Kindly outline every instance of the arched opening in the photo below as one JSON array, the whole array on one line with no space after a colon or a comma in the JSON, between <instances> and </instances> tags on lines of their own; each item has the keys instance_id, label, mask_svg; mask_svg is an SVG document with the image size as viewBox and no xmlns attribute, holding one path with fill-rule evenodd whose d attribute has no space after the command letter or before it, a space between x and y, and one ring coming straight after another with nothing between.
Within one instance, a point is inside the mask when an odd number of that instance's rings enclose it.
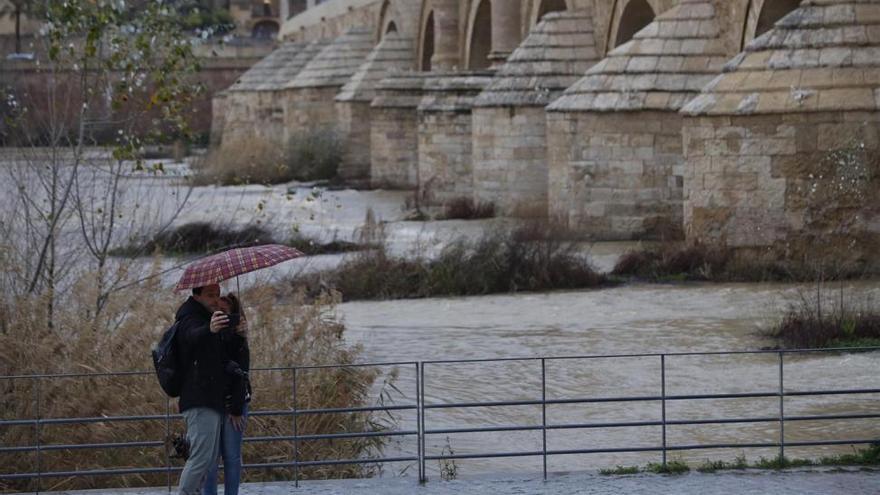
<instances>
[{"instance_id":1,"label":"arched opening","mask_svg":"<svg viewBox=\"0 0 880 495\"><path fill-rule=\"evenodd\" d=\"M270 20L264 20L255 24L251 33L252 37L256 39L273 39L278 36L279 28L278 23Z\"/></svg>"},{"instance_id":2,"label":"arched opening","mask_svg":"<svg viewBox=\"0 0 880 495\"><path fill-rule=\"evenodd\" d=\"M755 39L772 29L776 22L792 11L799 7L801 0L767 0L764 4L758 19L755 34Z\"/></svg>"},{"instance_id":3,"label":"arched opening","mask_svg":"<svg viewBox=\"0 0 880 495\"><path fill-rule=\"evenodd\" d=\"M615 47L619 46L631 40L637 32L644 28L654 20L655 14L653 10L646 0L631 0L627 5L622 13L618 27Z\"/></svg>"},{"instance_id":4,"label":"arched opening","mask_svg":"<svg viewBox=\"0 0 880 495\"><path fill-rule=\"evenodd\" d=\"M394 21L390 21L392 22L389 22L385 30L385 34L392 33L397 33L398 31L397 27Z\"/></svg>"},{"instance_id":5,"label":"arched opening","mask_svg":"<svg viewBox=\"0 0 880 495\"><path fill-rule=\"evenodd\" d=\"M389 20L390 0L385 0L382 4L379 15L379 19L377 31L377 38L380 40L388 31L387 27Z\"/></svg>"},{"instance_id":6,"label":"arched opening","mask_svg":"<svg viewBox=\"0 0 880 495\"><path fill-rule=\"evenodd\" d=\"M434 53L435 29L434 14L432 10L428 16L426 23L422 45L421 70L424 71L431 71L431 60Z\"/></svg>"},{"instance_id":7,"label":"arched opening","mask_svg":"<svg viewBox=\"0 0 880 495\"><path fill-rule=\"evenodd\" d=\"M564 0L543 0L540 4L538 12L536 18L536 23L540 21L546 14L553 12L566 11L567 7Z\"/></svg>"},{"instance_id":8,"label":"arched opening","mask_svg":"<svg viewBox=\"0 0 880 495\"><path fill-rule=\"evenodd\" d=\"M472 70L476 70L488 68L491 64L489 57L491 51L492 39L491 14L491 0L481 0L473 19L471 26L471 39L468 60L468 69Z\"/></svg>"}]
</instances>

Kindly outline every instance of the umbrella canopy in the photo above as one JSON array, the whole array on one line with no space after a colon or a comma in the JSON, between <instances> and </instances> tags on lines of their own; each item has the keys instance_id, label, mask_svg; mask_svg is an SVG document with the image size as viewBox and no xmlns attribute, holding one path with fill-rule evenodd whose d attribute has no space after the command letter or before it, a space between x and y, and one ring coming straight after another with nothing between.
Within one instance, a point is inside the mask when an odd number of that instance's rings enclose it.
<instances>
[{"instance_id":1,"label":"umbrella canopy","mask_svg":"<svg viewBox=\"0 0 880 495\"><path fill-rule=\"evenodd\" d=\"M276 244L237 248L232 249L200 259L188 265L174 290L182 290L216 284L240 275L275 265L288 260L302 256L302 252L290 247Z\"/></svg>"}]
</instances>

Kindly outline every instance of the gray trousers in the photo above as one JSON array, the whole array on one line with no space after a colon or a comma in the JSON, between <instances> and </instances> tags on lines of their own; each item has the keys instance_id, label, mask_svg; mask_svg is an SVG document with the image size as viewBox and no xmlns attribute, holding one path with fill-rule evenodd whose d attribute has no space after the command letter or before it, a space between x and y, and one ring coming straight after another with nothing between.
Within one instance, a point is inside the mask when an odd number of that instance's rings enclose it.
<instances>
[{"instance_id":1,"label":"gray trousers","mask_svg":"<svg viewBox=\"0 0 880 495\"><path fill-rule=\"evenodd\" d=\"M224 415L212 409L203 407L198 407L186 410L182 413L186 422L187 432L187 438L190 443L190 455L181 474L179 485L179 495L199 495L211 464L217 462L219 452L221 427L224 419Z\"/></svg>"}]
</instances>

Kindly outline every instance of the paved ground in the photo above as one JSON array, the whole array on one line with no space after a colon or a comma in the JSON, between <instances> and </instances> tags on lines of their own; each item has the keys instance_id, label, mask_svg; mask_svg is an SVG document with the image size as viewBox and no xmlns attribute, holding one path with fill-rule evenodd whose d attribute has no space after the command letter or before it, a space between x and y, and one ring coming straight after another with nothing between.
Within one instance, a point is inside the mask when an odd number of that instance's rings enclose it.
<instances>
[{"instance_id":1,"label":"paved ground","mask_svg":"<svg viewBox=\"0 0 880 495\"><path fill-rule=\"evenodd\" d=\"M835 471L827 470L778 472L760 471L705 474L693 473L677 476L648 475L604 476L593 474L554 475L547 481L530 477L501 479L473 478L446 482L437 480L420 487L414 480L400 478L363 480L302 482L297 489L290 483L247 484L242 486L241 495L458 495L462 494L487 495L643 495L715 495L725 494L748 495L875 495L880 493L880 471ZM153 489L59 492L53 495L168 495L167 488Z\"/></svg>"}]
</instances>

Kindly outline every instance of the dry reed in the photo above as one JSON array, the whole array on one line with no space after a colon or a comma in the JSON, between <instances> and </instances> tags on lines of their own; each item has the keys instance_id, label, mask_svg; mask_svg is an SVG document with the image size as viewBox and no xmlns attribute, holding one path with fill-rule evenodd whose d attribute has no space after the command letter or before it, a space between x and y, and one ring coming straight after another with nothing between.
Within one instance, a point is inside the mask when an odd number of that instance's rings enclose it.
<instances>
[{"instance_id":1,"label":"dry reed","mask_svg":"<svg viewBox=\"0 0 880 495\"><path fill-rule=\"evenodd\" d=\"M44 301L33 297L7 301L0 308L0 375L121 372L151 370L149 349L169 323L183 298L151 283L116 294L96 322L87 308L94 289L84 280L58 310L54 327L50 329L45 318ZM301 298L279 301L273 288L260 288L243 293L250 321L250 340L253 368L353 363L360 350L343 345L344 326L336 320L333 311L335 301L327 296L303 305ZM6 419L111 417L126 415L164 415L168 404L152 373L113 377L75 377L56 379L25 378L1 381L0 417ZM98 421L80 425L42 425L38 433L33 424L0 428L0 443L5 447L36 445L37 437L45 445L167 440L165 419L144 421ZM303 409L359 406L367 402L377 373L366 369L339 368L303 373L298 377L297 407ZM57 471L166 466L164 447L145 446L118 449L44 450L38 460L42 471ZM257 371L252 371L254 394L253 411L289 411L292 407L292 371ZM374 438L352 440L303 442L299 448L300 460L367 458L381 451L382 440ZM336 433L383 429L388 424L371 414L339 414L326 416L308 415L298 418L298 434ZM52 490L165 485L165 473L143 475L59 477L42 480L41 490ZM245 442L244 463L286 462L293 459L292 443L276 442ZM289 436L294 432L291 417L258 415L250 418L247 433L248 437ZM375 467L350 465L303 469L300 475L307 478L346 477L370 475ZM0 473L34 472L38 469L36 453L0 453ZM247 481L292 479L291 469L249 470L244 475ZM0 481L0 491L32 491L38 487L34 480ZM183 423L174 419L170 430L182 433ZM170 401L171 413L177 413L175 401Z\"/></svg>"}]
</instances>

